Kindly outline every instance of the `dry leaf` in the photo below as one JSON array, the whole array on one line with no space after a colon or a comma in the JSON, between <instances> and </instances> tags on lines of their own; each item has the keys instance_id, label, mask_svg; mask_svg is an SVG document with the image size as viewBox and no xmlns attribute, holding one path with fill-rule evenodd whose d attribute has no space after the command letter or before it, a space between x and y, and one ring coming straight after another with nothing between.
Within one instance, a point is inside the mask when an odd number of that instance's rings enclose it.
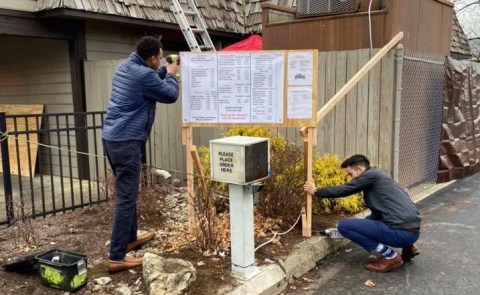
<instances>
[{"instance_id":1,"label":"dry leaf","mask_svg":"<svg viewBox=\"0 0 480 295\"><path fill-rule=\"evenodd\" d=\"M278 245L279 246L283 246L281 242L280 241L281 237L280 237L276 238L276 239L272 241L272 243Z\"/></svg>"},{"instance_id":2,"label":"dry leaf","mask_svg":"<svg viewBox=\"0 0 480 295\"><path fill-rule=\"evenodd\" d=\"M311 283L315 282L315 280L304 277L302 279L306 282Z\"/></svg>"},{"instance_id":3,"label":"dry leaf","mask_svg":"<svg viewBox=\"0 0 480 295\"><path fill-rule=\"evenodd\" d=\"M196 264L199 266L202 266L206 264L204 263L206 262L200 261Z\"/></svg>"},{"instance_id":4,"label":"dry leaf","mask_svg":"<svg viewBox=\"0 0 480 295\"><path fill-rule=\"evenodd\" d=\"M373 281L371 280L366 280L364 284L368 287L374 287L375 285Z\"/></svg>"}]
</instances>

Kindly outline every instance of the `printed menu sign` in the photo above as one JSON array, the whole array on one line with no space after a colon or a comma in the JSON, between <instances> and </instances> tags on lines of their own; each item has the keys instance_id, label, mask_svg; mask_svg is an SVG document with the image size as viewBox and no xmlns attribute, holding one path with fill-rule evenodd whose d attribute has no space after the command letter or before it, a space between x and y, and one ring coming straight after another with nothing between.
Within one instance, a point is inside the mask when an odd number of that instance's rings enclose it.
<instances>
[{"instance_id":1,"label":"printed menu sign","mask_svg":"<svg viewBox=\"0 0 480 295\"><path fill-rule=\"evenodd\" d=\"M283 123L284 71L284 52L275 52L261 51L263 52L186 53L182 53L182 97L183 123Z\"/></svg>"}]
</instances>

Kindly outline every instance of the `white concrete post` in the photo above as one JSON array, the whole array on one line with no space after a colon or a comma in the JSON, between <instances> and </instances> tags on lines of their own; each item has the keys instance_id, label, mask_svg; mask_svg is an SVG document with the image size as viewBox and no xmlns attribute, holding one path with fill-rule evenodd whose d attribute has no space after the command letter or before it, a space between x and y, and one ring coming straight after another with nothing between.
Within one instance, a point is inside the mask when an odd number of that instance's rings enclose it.
<instances>
[{"instance_id":1,"label":"white concrete post","mask_svg":"<svg viewBox=\"0 0 480 295\"><path fill-rule=\"evenodd\" d=\"M247 280L259 273L258 267L255 267L254 238L253 194L248 190L246 186L234 184L229 184L230 223L231 235L231 252L232 274L238 278Z\"/></svg>"}]
</instances>

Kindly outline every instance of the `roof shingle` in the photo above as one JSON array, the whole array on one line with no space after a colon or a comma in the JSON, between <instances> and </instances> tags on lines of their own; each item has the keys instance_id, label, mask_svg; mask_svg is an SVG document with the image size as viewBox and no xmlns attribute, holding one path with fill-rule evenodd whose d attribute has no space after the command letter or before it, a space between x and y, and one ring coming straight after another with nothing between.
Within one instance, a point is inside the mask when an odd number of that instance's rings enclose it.
<instances>
[{"instance_id":1,"label":"roof shingle","mask_svg":"<svg viewBox=\"0 0 480 295\"><path fill-rule=\"evenodd\" d=\"M195 0L198 9L202 15L209 29L242 34L261 33L262 29L262 12L261 5L267 3L292 8L296 7L297 0ZM36 11L50 10L63 8L130 17L162 22L169 23L176 23L175 17L170 9L171 0L62 0L37 0L36 7ZM470 47L466 36L454 12L452 28L451 47L451 51L457 53L464 55L470 55ZM187 0L180 0L181 5L185 8L187 7Z\"/></svg>"}]
</instances>

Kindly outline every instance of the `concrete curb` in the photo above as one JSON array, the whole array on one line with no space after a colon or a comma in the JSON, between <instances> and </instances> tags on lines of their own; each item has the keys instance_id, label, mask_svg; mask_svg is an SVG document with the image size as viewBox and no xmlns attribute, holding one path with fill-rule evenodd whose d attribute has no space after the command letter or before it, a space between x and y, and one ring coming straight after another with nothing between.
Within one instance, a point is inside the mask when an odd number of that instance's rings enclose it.
<instances>
[{"instance_id":1,"label":"concrete curb","mask_svg":"<svg viewBox=\"0 0 480 295\"><path fill-rule=\"evenodd\" d=\"M288 255L279 259L279 262L285 272L288 283L293 281L293 280L302 276L316 266L316 262L324 258L328 255L335 252L342 246L348 244L348 241L342 239L335 241L324 236L313 236L296 245Z\"/></svg>"},{"instance_id":2,"label":"concrete curb","mask_svg":"<svg viewBox=\"0 0 480 295\"><path fill-rule=\"evenodd\" d=\"M217 292L217 294L240 295L250 294L269 295L280 294L286 287L288 282L287 281L284 272L280 266L276 264L269 265L260 267L261 271L260 273L251 279L243 282L239 281L241 284L228 292L227 290Z\"/></svg>"},{"instance_id":3,"label":"concrete curb","mask_svg":"<svg viewBox=\"0 0 480 295\"><path fill-rule=\"evenodd\" d=\"M293 248L292 252L278 260L278 264L272 264L262 268L262 272L250 280L245 282L239 281L239 285L229 290L219 290L216 294L224 294L235 295L246 294L253 295L257 294L266 295L276 295L281 293L287 287L287 283L302 276L307 273L316 266L316 262L339 249L339 247L344 246L351 242L347 240L333 240L329 238L321 236L313 236L298 244ZM416 204L417 203L441 189L455 182L455 180L449 182L435 185L428 189L411 197ZM369 209L355 215L355 217L364 217L369 214Z\"/></svg>"}]
</instances>

